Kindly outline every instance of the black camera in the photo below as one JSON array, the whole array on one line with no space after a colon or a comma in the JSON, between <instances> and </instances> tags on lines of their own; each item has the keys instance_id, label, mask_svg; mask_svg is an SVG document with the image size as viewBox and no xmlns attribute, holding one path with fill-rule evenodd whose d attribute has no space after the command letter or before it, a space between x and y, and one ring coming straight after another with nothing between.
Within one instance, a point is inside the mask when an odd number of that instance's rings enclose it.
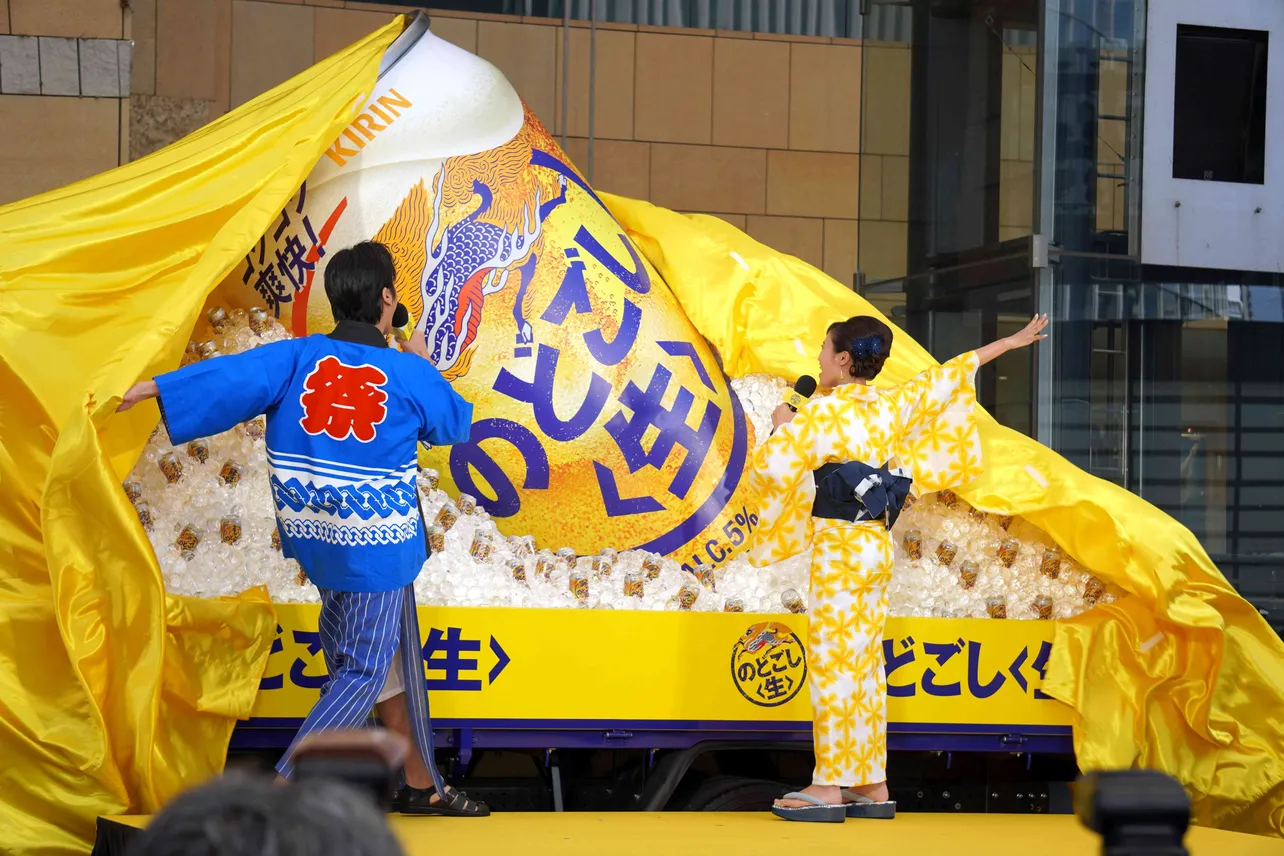
<instances>
[{"instance_id":1,"label":"black camera","mask_svg":"<svg viewBox=\"0 0 1284 856\"><path fill-rule=\"evenodd\" d=\"M380 729L356 729L322 732L311 735L299 743L294 756L294 780L326 779L341 782L370 795L378 806L386 811L390 808L393 795L399 783L401 769L409 750L408 741L396 734Z\"/></svg>"},{"instance_id":2,"label":"black camera","mask_svg":"<svg viewBox=\"0 0 1284 856\"><path fill-rule=\"evenodd\" d=\"M1190 800L1182 786L1174 778L1155 771L1141 770L1093 772L1079 778L1074 797L1075 813L1083 825L1102 836L1102 856L1188 856L1183 840L1190 823Z\"/></svg>"}]
</instances>

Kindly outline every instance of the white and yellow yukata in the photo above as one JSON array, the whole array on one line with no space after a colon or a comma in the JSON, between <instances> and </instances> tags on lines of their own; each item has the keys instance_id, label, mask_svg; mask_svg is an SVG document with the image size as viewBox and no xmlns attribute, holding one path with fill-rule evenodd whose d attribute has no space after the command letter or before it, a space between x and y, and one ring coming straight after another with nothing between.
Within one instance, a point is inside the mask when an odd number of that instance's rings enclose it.
<instances>
[{"instance_id":1,"label":"white and yellow yukata","mask_svg":"<svg viewBox=\"0 0 1284 856\"><path fill-rule=\"evenodd\" d=\"M813 472L826 464L857 461L879 468L894 460L912 475L916 495L957 486L975 479L981 472L980 442L974 414L977 354L970 352L924 372L903 386L883 389L850 383L800 406L794 419L780 428L756 450L750 477L761 521L750 548L749 560L758 566L778 562L811 549L808 654L815 754L813 784L847 787L880 783L886 779L886 688L882 644L894 550L891 536L881 519L853 523L812 517L816 488Z\"/></svg>"}]
</instances>

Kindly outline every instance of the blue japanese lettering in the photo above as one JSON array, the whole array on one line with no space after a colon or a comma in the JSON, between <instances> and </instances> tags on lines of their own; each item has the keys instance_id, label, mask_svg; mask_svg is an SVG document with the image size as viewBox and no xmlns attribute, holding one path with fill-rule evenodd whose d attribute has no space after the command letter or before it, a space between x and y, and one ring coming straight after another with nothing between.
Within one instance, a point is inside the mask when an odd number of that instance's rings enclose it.
<instances>
[{"instance_id":1,"label":"blue japanese lettering","mask_svg":"<svg viewBox=\"0 0 1284 856\"><path fill-rule=\"evenodd\" d=\"M280 305L292 301L293 295L288 285L280 280L276 266L269 263L265 264L265 237L260 239L258 250L258 267L252 259L253 252L246 255L246 269L243 275L243 283L249 285L253 277L252 286L266 304L273 312L275 317L280 318Z\"/></svg>"},{"instance_id":2,"label":"blue japanese lettering","mask_svg":"<svg viewBox=\"0 0 1284 856\"><path fill-rule=\"evenodd\" d=\"M980 679L980 658L982 646L980 642L974 641L968 641L968 686L970 695L975 698L984 699L991 697L1002 687L1006 680L1005 675L1001 672L996 672L992 678L983 683Z\"/></svg>"},{"instance_id":3,"label":"blue japanese lettering","mask_svg":"<svg viewBox=\"0 0 1284 856\"><path fill-rule=\"evenodd\" d=\"M631 474L648 465L662 470L675 445L683 447L686 454L667 490L676 497L685 498L706 457L720 421L721 409L712 402L707 402L699 430L691 428L685 423L695 401L694 394L684 387L679 388L672 408L665 409L662 404L673 374L662 365L657 365L645 391L631 381L618 398L623 407L633 411L632 419L625 417L621 409L607 421L606 429L615 440L624 457ZM651 426L660 430L649 451L642 446L643 436Z\"/></svg>"},{"instance_id":4,"label":"blue japanese lettering","mask_svg":"<svg viewBox=\"0 0 1284 856\"><path fill-rule=\"evenodd\" d=\"M284 675L279 673L275 675L266 676L261 679L259 687L260 691L267 690L281 689L284 685ZM283 643L281 639L282 627L278 624L275 629L276 635L273 641L270 651L269 658L273 655L283 651Z\"/></svg>"},{"instance_id":5,"label":"blue japanese lettering","mask_svg":"<svg viewBox=\"0 0 1284 856\"><path fill-rule=\"evenodd\" d=\"M296 658L290 669L290 675L291 683L300 687L312 689L318 689L324 686L329 680L328 674L314 675L305 674L309 664L301 658ZM295 644L306 644L309 654L314 656L321 651L322 647L319 632L313 632L296 630L292 633Z\"/></svg>"},{"instance_id":6,"label":"blue japanese lettering","mask_svg":"<svg viewBox=\"0 0 1284 856\"><path fill-rule=\"evenodd\" d=\"M604 509L609 517L627 516L665 510L664 506L652 496L646 495L635 497L622 497L614 474L608 466L594 460L594 470L603 500Z\"/></svg>"},{"instance_id":7,"label":"blue japanese lettering","mask_svg":"<svg viewBox=\"0 0 1284 856\"><path fill-rule=\"evenodd\" d=\"M710 376L704 366L693 343L684 341L657 341L657 345L668 355L689 358L703 384L710 390L717 392Z\"/></svg>"},{"instance_id":8,"label":"blue japanese lettering","mask_svg":"<svg viewBox=\"0 0 1284 856\"><path fill-rule=\"evenodd\" d=\"M585 263L577 258L579 252L572 248L567 248L566 253L571 260L558 291L541 317L544 321L561 326L572 309L578 314L595 314L584 278ZM617 365L627 357L636 341L640 328L642 313L640 307L626 298L624 302L623 318L615 338L608 342L598 328L582 334L586 347L597 362L607 366Z\"/></svg>"},{"instance_id":9,"label":"blue japanese lettering","mask_svg":"<svg viewBox=\"0 0 1284 856\"><path fill-rule=\"evenodd\" d=\"M266 235L259 241L257 265L253 259L253 252L246 255L246 269L243 275L243 283L250 285L253 278L253 288L279 319L281 304L292 302L294 293L305 287L308 277L314 272L316 262L325 255L324 247L319 241L308 216L300 216L299 225L308 238L305 242L298 232L286 234L292 223L289 212L283 209L273 235L273 241L282 243L275 251L275 263L268 261L266 255ZM295 208L296 214L302 215L306 198L306 182L300 187Z\"/></svg>"},{"instance_id":10,"label":"blue japanese lettering","mask_svg":"<svg viewBox=\"0 0 1284 856\"><path fill-rule=\"evenodd\" d=\"M936 684L936 674L935 669L929 668L924 671L923 686L927 694L938 697L948 697L961 695L961 682L957 681L947 684ZM955 643L924 643L925 653L936 658L938 666L943 666L956 654L960 653L964 649L965 643L960 639Z\"/></svg>"},{"instance_id":11,"label":"blue japanese lettering","mask_svg":"<svg viewBox=\"0 0 1284 856\"><path fill-rule=\"evenodd\" d=\"M580 225L574 240L608 270L631 290L639 294L645 294L649 292L651 285L648 273L643 262L631 244L623 234L617 233L617 238L630 256L634 270L628 270L608 251L602 246L586 227Z\"/></svg>"},{"instance_id":12,"label":"blue japanese lettering","mask_svg":"<svg viewBox=\"0 0 1284 856\"><path fill-rule=\"evenodd\" d=\"M884 666L888 696L897 698L912 697L916 695L917 685L913 683L907 684L891 684L891 676L895 671L915 661L914 641L912 637L900 640L903 651L900 655L895 655L893 641L888 639L883 639Z\"/></svg>"},{"instance_id":13,"label":"blue japanese lettering","mask_svg":"<svg viewBox=\"0 0 1284 856\"><path fill-rule=\"evenodd\" d=\"M558 349L541 344L537 351L534 381L522 381L506 369L501 369L493 386L494 390L515 400L532 404L536 424L544 434L555 441L564 442L576 439L588 431L603 409L610 394L611 386L609 382L595 373L591 375L585 399L570 420L562 420L557 415L553 404L555 375L560 354Z\"/></svg>"},{"instance_id":14,"label":"blue japanese lettering","mask_svg":"<svg viewBox=\"0 0 1284 856\"><path fill-rule=\"evenodd\" d=\"M280 248L276 249L277 269L286 276L295 291L302 288L306 281L307 275L315 270L315 263L308 258L312 246L317 246L316 236L307 217L302 221L312 244L306 246L297 234L291 234Z\"/></svg>"},{"instance_id":15,"label":"blue japanese lettering","mask_svg":"<svg viewBox=\"0 0 1284 856\"><path fill-rule=\"evenodd\" d=\"M549 487L550 468L548 456L533 432L518 423L503 419L496 418L482 420L473 424L468 442L451 447L449 462L452 477L461 491L477 497L481 505L494 517L505 518L517 514L521 506L520 497L511 479L480 444L487 439L500 439L515 447L521 454L526 466L526 473L522 488L529 490L543 490ZM472 469L477 471L495 493L495 498L489 497L473 478Z\"/></svg>"},{"instance_id":16,"label":"blue japanese lettering","mask_svg":"<svg viewBox=\"0 0 1284 856\"><path fill-rule=\"evenodd\" d=\"M463 679L460 674L467 672L474 673L478 670L478 659L462 657L464 652L480 652L481 640L466 640L462 638L462 628L448 627L445 632L437 628L431 628L428 639L423 649L423 656L429 672L437 671L444 672L445 677L436 679L429 677L426 683L429 690L477 691L482 689L481 679Z\"/></svg>"},{"instance_id":17,"label":"blue japanese lettering","mask_svg":"<svg viewBox=\"0 0 1284 856\"><path fill-rule=\"evenodd\" d=\"M1052 645L1050 641L1045 640L1041 642L1039 651L1031 666L1039 673L1041 684L1046 678L1046 669L1052 648ZM1034 694L1034 698L1040 700L1052 700L1053 697L1043 692L1040 688L1036 688Z\"/></svg>"}]
</instances>

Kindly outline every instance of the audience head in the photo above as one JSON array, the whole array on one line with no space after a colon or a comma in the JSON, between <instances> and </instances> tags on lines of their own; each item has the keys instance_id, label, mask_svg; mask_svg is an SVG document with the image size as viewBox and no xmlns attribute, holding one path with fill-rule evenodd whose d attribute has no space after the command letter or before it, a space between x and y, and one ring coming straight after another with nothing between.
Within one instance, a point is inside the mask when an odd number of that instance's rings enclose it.
<instances>
[{"instance_id":1,"label":"audience head","mask_svg":"<svg viewBox=\"0 0 1284 856\"><path fill-rule=\"evenodd\" d=\"M340 783L322 780L279 785L266 778L229 775L179 796L161 811L138 837L129 851L132 856L402 856L402 851L381 812L368 795Z\"/></svg>"}]
</instances>

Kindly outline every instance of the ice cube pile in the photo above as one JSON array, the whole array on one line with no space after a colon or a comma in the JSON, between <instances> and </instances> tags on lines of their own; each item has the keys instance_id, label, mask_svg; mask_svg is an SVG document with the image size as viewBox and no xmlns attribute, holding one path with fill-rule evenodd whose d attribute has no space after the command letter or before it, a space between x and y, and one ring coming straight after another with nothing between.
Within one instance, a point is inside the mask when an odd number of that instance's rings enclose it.
<instances>
[{"instance_id":1,"label":"ice cube pile","mask_svg":"<svg viewBox=\"0 0 1284 856\"><path fill-rule=\"evenodd\" d=\"M530 536L504 535L472 496L449 496L437 487L435 472L423 470L418 481L430 535L440 547L425 564L414 586L421 605L722 611L776 614L807 609L808 557L802 556L764 568L754 568L741 556L715 569L699 567L685 572L677 561L639 551L615 552L611 544L586 557L555 544L536 545ZM163 429L157 428L125 485L159 559L168 591L205 597L231 595L263 583L276 602L319 602L317 592L293 560L284 559L278 547L261 419L181 447L172 447ZM947 491L918 498L895 526L896 562L889 598L891 615L1028 619L1067 618L1114 596L1093 576L1059 551L1046 535L1026 521L982 513ZM289 338L288 332L264 311L210 309L201 341L189 344L185 363ZM758 438L770 432L770 416L788 385L779 378L754 374L732 382Z\"/></svg>"}]
</instances>

